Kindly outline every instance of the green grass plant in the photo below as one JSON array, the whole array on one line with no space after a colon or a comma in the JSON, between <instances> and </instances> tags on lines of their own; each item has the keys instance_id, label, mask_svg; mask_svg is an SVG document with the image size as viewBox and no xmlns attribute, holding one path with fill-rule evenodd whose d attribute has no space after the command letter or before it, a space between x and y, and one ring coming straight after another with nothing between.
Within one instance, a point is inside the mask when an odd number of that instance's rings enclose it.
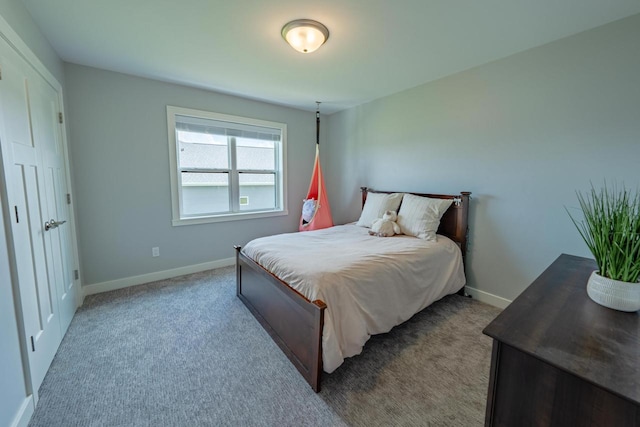
<instances>
[{"instance_id":1,"label":"green grass plant","mask_svg":"<svg viewBox=\"0 0 640 427\"><path fill-rule=\"evenodd\" d=\"M619 191L616 186L610 189L605 182L604 188L597 190L591 185L591 191L584 195L580 192L576 193L584 218L578 221L567 211L571 219L593 255L599 268L599 274L610 279L633 283L640 281L640 192L632 193L624 187Z\"/></svg>"}]
</instances>

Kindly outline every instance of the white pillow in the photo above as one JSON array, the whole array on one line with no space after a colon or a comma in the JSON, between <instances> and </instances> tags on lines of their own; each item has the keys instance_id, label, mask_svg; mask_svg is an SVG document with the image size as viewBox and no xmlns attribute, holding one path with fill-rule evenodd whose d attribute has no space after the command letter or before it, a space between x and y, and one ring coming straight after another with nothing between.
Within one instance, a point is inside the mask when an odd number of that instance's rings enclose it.
<instances>
[{"instance_id":1,"label":"white pillow","mask_svg":"<svg viewBox=\"0 0 640 427\"><path fill-rule=\"evenodd\" d=\"M369 228L372 226L372 223L375 219L382 218L383 214L388 210L398 212L398 208L403 198L403 193L393 193L389 194L383 193L368 193L360 218L356 225Z\"/></svg>"},{"instance_id":2,"label":"white pillow","mask_svg":"<svg viewBox=\"0 0 640 427\"><path fill-rule=\"evenodd\" d=\"M302 220L304 225L310 222L313 218L316 212L318 205L315 199L311 198L309 199L305 199L303 203L302 212Z\"/></svg>"},{"instance_id":3,"label":"white pillow","mask_svg":"<svg viewBox=\"0 0 640 427\"><path fill-rule=\"evenodd\" d=\"M413 236L430 241L436 241L436 232L439 226L441 217L453 202L453 199L435 199L407 194L405 194L398 216L397 222L403 234Z\"/></svg>"}]
</instances>

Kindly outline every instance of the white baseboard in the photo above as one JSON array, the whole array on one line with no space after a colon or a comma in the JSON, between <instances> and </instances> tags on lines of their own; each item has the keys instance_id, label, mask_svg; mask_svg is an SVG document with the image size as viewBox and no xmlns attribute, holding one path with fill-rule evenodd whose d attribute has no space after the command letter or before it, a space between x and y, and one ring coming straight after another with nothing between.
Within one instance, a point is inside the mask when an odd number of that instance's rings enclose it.
<instances>
[{"instance_id":1,"label":"white baseboard","mask_svg":"<svg viewBox=\"0 0 640 427\"><path fill-rule=\"evenodd\" d=\"M171 278L193 273L234 265L235 263L235 257L214 261L166 270L156 272L98 283L83 286L83 295L86 296L98 293L106 292L128 287Z\"/></svg>"},{"instance_id":2,"label":"white baseboard","mask_svg":"<svg viewBox=\"0 0 640 427\"><path fill-rule=\"evenodd\" d=\"M496 295L467 286L466 285L465 289L467 293L477 300L491 305L502 309L506 308L512 301Z\"/></svg>"},{"instance_id":3,"label":"white baseboard","mask_svg":"<svg viewBox=\"0 0 640 427\"><path fill-rule=\"evenodd\" d=\"M26 427L28 424L34 412L34 400L32 394L31 396L26 397L16 415L13 421L10 425L13 427Z\"/></svg>"},{"instance_id":4,"label":"white baseboard","mask_svg":"<svg viewBox=\"0 0 640 427\"><path fill-rule=\"evenodd\" d=\"M235 257L224 259L167 270L156 272L98 283L87 285L82 287L84 297L90 295L124 288L161 280L212 269L235 265ZM512 301L496 295L468 286L465 289L467 293L477 300L502 309L506 308Z\"/></svg>"}]
</instances>

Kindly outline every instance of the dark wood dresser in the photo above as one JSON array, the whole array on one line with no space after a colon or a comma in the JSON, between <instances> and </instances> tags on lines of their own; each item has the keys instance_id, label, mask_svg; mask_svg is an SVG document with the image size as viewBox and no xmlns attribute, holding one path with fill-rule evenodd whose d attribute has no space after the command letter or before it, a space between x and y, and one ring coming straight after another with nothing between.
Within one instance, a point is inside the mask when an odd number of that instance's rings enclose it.
<instances>
[{"instance_id":1,"label":"dark wood dresser","mask_svg":"<svg viewBox=\"0 0 640 427\"><path fill-rule=\"evenodd\" d=\"M482 332L494 339L493 346L485 425L492 426L602 426L611 427L640 426L640 314L620 312L603 307L592 301L586 293L586 283L591 272L597 268L593 260L563 254L546 270Z\"/></svg>"}]
</instances>

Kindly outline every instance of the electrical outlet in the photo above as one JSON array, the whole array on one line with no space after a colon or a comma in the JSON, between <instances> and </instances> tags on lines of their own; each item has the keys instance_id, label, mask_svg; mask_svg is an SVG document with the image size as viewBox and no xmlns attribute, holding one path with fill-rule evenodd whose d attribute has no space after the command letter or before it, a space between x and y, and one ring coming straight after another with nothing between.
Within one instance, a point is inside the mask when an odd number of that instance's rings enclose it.
<instances>
[{"instance_id":1,"label":"electrical outlet","mask_svg":"<svg viewBox=\"0 0 640 427\"><path fill-rule=\"evenodd\" d=\"M153 247L152 250L152 256L155 257L159 257L160 255L159 247Z\"/></svg>"}]
</instances>

